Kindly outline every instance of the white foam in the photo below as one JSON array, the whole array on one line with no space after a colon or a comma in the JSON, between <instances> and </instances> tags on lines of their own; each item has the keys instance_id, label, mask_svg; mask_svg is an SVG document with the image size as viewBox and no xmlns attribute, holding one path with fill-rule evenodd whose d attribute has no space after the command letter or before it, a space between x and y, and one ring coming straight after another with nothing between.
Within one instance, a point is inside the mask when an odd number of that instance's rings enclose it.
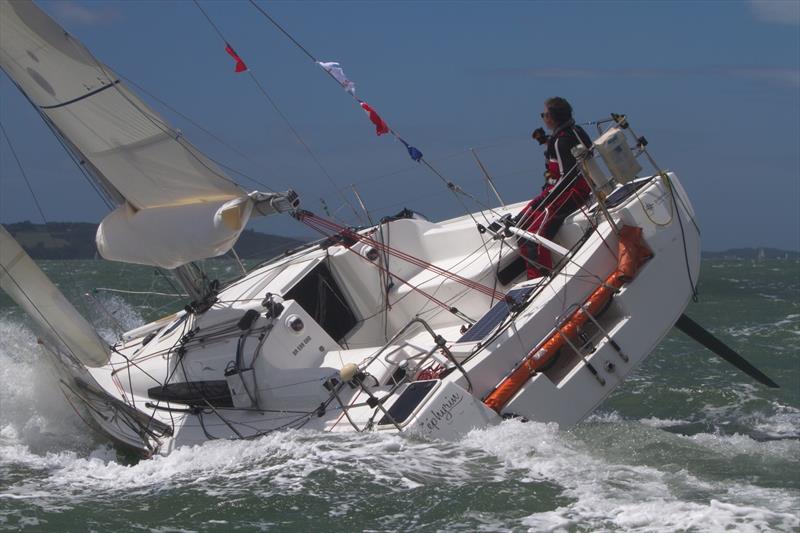
<instances>
[{"instance_id":1,"label":"white foam","mask_svg":"<svg viewBox=\"0 0 800 533\"><path fill-rule=\"evenodd\" d=\"M796 438L800 437L800 409L785 405L773 400L770 405L774 408L774 413L766 415L756 418L753 422L753 427L758 431L768 436L777 438L790 437Z\"/></svg>"},{"instance_id":2,"label":"white foam","mask_svg":"<svg viewBox=\"0 0 800 533\"><path fill-rule=\"evenodd\" d=\"M11 465L30 470L26 479L3 487L0 499L25 501L49 509L121 494L151 494L188 487L222 500L246 493L260 496L310 494L325 498L338 486L320 486L308 483L317 474L330 474L340 479L358 478L396 494L423 490L432 483L454 488L465 484L502 482L545 483L558 487L567 503L553 509L535 511L517 522L491 522L498 519L467 512L461 519L486 530L528 527L534 530L582 529L591 530L673 531L682 529L789 530L800 527L800 498L796 490L762 487L734 477L711 478L676 465L685 453L707 453L718 463L745 456L796 466L800 443L795 440L761 442L746 435L675 435L658 429L688 422L684 420L649 418L631 422L616 412L597 413L575 431L561 433L556 426L511 421L492 428L474 431L459 443L424 442L396 435L334 435L300 431L269 435L254 441L213 441L201 446L181 448L166 457L160 456L131 465L120 463L114 450L86 434L83 424L64 401L34 336L18 318L0 316L0 467ZM779 436L794 435L800 421L800 411L774 402L769 412L749 414L748 423L758 431ZM754 387L745 386L735 389L732 405L705 407L707 417L732 418L743 405L760 400ZM645 455L652 446L667 449L667 465ZM352 512L359 500L338 502L331 515Z\"/></svg>"},{"instance_id":3,"label":"white foam","mask_svg":"<svg viewBox=\"0 0 800 533\"><path fill-rule=\"evenodd\" d=\"M640 423L647 426L655 428L664 428L685 425L691 423L687 420L679 419L662 419L654 417L650 417L648 418L644 418L639 420Z\"/></svg>"},{"instance_id":4,"label":"white foam","mask_svg":"<svg viewBox=\"0 0 800 533\"><path fill-rule=\"evenodd\" d=\"M91 306L92 315L91 319L98 332L107 342L112 343L118 341L122 333L143 325L145 321L141 314L118 295L106 293L93 294L87 301Z\"/></svg>"},{"instance_id":5,"label":"white foam","mask_svg":"<svg viewBox=\"0 0 800 533\"><path fill-rule=\"evenodd\" d=\"M269 435L255 441L213 441L200 446L179 448L167 457L160 456L132 465L119 464L111 448L100 448L87 458L72 451L36 454L22 444L0 445L0 463L10 460L41 472L46 477L9 486L0 495L3 499L21 498L45 508L68 501L72 505L86 499L105 499L120 493L133 495L189 488L222 500L248 493L265 498L275 495L309 494L328 499L337 485L321 487L309 482L318 473L328 473L337 478L378 484L382 490L400 493L421 490L432 483L452 486L498 482L546 483L560 487L568 503L557 508L533 512L520 521L474 516L458 517L490 530L524 526L537 530L580 529L614 529L660 531L683 529L735 529L739 531L800 528L795 510L800 503L796 491L763 488L735 480L702 479L686 470L637 463L636 453L650 442L681 440L690 446L705 448L722 458L744 453L759 453L787 443L758 443L743 436L719 437L705 434L688 437L670 434L633 422L597 423L576 432L560 432L555 425L510 422L488 429L472 431L461 443L423 442L392 434L335 435L298 431ZM345 497L330 514L351 512L359 503Z\"/></svg>"},{"instance_id":6,"label":"white foam","mask_svg":"<svg viewBox=\"0 0 800 533\"><path fill-rule=\"evenodd\" d=\"M82 422L64 400L59 387L58 380L44 354L37 344L36 335L19 320L2 316L0 320L0 424L0 444L23 444L38 452L84 447L93 441Z\"/></svg>"},{"instance_id":7,"label":"white foam","mask_svg":"<svg viewBox=\"0 0 800 533\"><path fill-rule=\"evenodd\" d=\"M771 527L786 529L800 526L800 520L791 510L800 504L797 494L787 490L767 489L743 483L702 480L684 470L673 472L649 466L615 462L602 459L593 448L599 443L580 441L574 434L557 432L553 426L507 423L498 428L473 432L469 439L475 445L481 444L516 468L526 468L532 481L548 480L564 487L563 495L572 499L572 503L553 510L531 514L522 523L536 530L587 529L605 529L620 528L628 530L673 531L677 529L711 528L759 531ZM695 494L688 500L686 494Z\"/></svg>"}]
</instances>

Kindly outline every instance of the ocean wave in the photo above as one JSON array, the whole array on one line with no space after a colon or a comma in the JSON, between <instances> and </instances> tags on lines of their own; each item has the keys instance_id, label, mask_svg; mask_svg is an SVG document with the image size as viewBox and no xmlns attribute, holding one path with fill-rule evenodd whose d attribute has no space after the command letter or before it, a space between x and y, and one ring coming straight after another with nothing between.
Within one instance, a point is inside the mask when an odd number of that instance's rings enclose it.
<instances>
[{"instance_id":1,"label":"ocean wave","mask_svg":"<svg viewBox=\"0 0 800 533\"><path fill-rule=\"evenodd\" d=\"M732 483L733 490L729 490L729 483L702 479L684 469L675 471L650 465L609 460L596 453L595 445L609 445L608 439L594 439L595 434L584 434L580 440L575 440L544 426L517 427L508 426L479 432L471 438L492 441L491 451L515 467L524 467L534 479L555 481L564 488L564 494L572 499L572 503L555 509L531 514L522 523L538 530L565 529L615 529L661 531L698 527L712 519L722 528L734 529L767 527L790 528L800 525L797 516L790 511L800 503L796 494L786 490L772 490L765 492L762 488L745 483ZM625 426L614 428L613 433L620 439L610 441L623 447L625 437L636 439L641 437ZM625 448L622 455L636 451ZM487 432L495 432L487 440ZM531 447L535 450L534 454L529 453ZM702 504L694 500L705 500Z\"/></svg>"},{"instance_id":2,"label":"ocean wave","mask_svg":"<svg viewBox=\"0 0 800 533\"><path fill-rule=\"evenodd\" d=\"M495 427L474 431L457 443L428 442L395 434L325 434L301 430L269 435L254 441L215 441L144 461L129 462L103 440L90 435L62 397L46 359L24 319L14 312L0 317L0 528L41 527L43 515L100 512L106 529L139 528L153 530L167 527L149 510L157 505L181 509L184 529L232 529L243 524L241 514L253 509L245 527L313 529L323 523L337 530L433 530L492 531L513 529L670 531L686 529L790 530L799 528L800 491L790 475L798 470L800 410L768 397L761 388L748 384L719 389L712 379L690 386L673 376L656 377L652 370L642 369L619 390L615 407L596 412L574 430L562 431L555 425L509 421ZM132 328L142 320L124 301L110 297L101 302L122 325L108 326L103 335L113 339L121 327ZM646 395L654 395L671 391L676 406L656 417L637 407ZM800 315L789 314L763 331L766 335L796 323ZM695 398L691 410L681 406L685 398ZM674 372L666 360L657 373ZM94 324L104 327L99 313Z\"/></svg>"},{"instance_id":3,"label":"ocean wave","mask_svg":"<svg viewBox=\"0 0 800 533\"><path fill-rule=\"evenodd\" d=\"M27 445L37 453L69 449L83 449L94 442L94 438L88 435L83 423L66 402L60 390L58 379L37 342L36 337L22 322L15 319L0 319L0 406L0 443Z\"/></svg>"},{"instance_id":4,"label":"ocean wave","mask_svg":"<svg viewBox=\"0 0 800 533\"><path fill-rule=\"evenodd\" d=\"M73 451L34 453L25 444L0 445L0 462L27 469L28 475L0 491L0 499L21 501L52 514L85 505L126 505L154 498L183 498L197 493L216 502L250 499L264 502L265 512L280 516L283 511L267 504L278 499L311 498L325 503L324 515L334 523L345 523L368 500L380 502L382 511L360 523L366 528L443 527L456 530L528 528L539 529L614 529L662 531L697 528L709 523L738 530L769 528L790 529L800 525L792 511L800 502L796 490L763 488L741 480L707 478L679 464L691 449L705 449L720 462L741 453L758 452L763 444L740 437L723 438L706 435L682 437L631 421L596 422L574 431L560 431L556 425L510 421L491 428L475 430L458 443L422 441L399 435L371 434L322 434L306 430L269 435L255 441L213 441L200 446L178 448L172 454L130 464L120 463L111 447L99 446L87 457ZM505 494L490 511L444 512L435 502L442 500L456 506L473 496L490 497L492 491ZM405 507L413 504L417 514L414 520L387 512L390 501ZM672 444L676 440L684 442L684 448Z\"/></svg>"}]
</instances>

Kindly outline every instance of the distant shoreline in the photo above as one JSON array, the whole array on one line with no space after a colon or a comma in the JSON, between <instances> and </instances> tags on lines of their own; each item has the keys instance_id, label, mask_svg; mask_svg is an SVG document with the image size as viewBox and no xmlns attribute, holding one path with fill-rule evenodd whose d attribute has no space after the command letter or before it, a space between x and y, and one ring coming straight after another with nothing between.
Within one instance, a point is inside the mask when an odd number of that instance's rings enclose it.
<instances>
[{"instance_id":1,"label":"distant shoreline","mask_svg":"<svg viewBox=\"0 0 800 533\"><path fill-rule=\"evenodd\" d=\"M47 224L37 224L25 221L3 225L33 259L91 259L99 257L95 243L97 224L77 222L51 222ZM301 240L249 230L244 230L235 247L237 255L244 259L266 259L303 244Z\"/></svg>"},{"instance_id":2,"label":"distant shoreline","mask_svg":"<svg viewBox=\"0 0 800 533\"><path fill-rule=\"evenodd\" d=\"M51 222L46 225L26 221L4 224L6 228L23 247L29 255L35 259L92 259L98 256L95 244L95 235L98 224L82 222ZM250 259L265 259L304 244L302 240L245 229L236 245L236 252L240 257ZM800 251L795 251L764 247L745 247L718 251L702 251L702 259L759 260L796 260L800 259Z\"/></svg>"}]
</instances>

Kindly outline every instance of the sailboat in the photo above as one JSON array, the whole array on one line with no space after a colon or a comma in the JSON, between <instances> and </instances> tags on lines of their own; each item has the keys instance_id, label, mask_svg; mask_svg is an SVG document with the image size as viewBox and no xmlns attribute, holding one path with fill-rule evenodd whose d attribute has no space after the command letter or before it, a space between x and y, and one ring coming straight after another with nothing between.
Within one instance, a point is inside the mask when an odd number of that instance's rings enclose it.
<instances>
[{"instance_id":1,"label":"sailboat","mask_svg":"<svg viewBox=\"0 0 800 533\"><path fill-rule=\"evenodd\" d=\"M0 0L0 65L115 208L100 222L96 237L97 250L105 259L157 267L173 272L191 297L184 310L124 333L113 345L103 340L5 229L0 228L0 286L37 322L42 346L57 370L64 396L83 413L90 426L145 457L216 439L251 439L276 431L301 428L321 431L406 433L429 439L455 440L472 430L514 417L571 427L586 417L647 357L674 325L766 384L775 384L682 313L693 296L700 269L700 236L693 207L676 174L660 169L624 115L613 115L597 124L597 138L577 156L592 191L591 200L565 220L551 239L529 230L518 220L525 201L436 222L408 213L365 227L349 227L302 209L296 192L247 192L153 110L118 76L32 2ZM225 285L209 278L194 262L228 253L250 219L259 216L290 216L323 232L328 237L262 264ZM518 245L523 240L550 250L555 264L545 277L528 280Z\"/></svg>"}]
</instances>

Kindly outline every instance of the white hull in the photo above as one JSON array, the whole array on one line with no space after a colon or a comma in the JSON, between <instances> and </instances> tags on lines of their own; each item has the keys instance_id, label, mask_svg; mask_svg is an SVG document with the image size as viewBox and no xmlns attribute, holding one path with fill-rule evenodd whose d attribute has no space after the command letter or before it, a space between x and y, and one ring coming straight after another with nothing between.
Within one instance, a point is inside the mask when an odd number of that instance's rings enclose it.
<instances>
[{"instance_id":1,"label":"white hull","mask_svg":"<svg viewBox=\"0 0 800 533\"><path fill-rule=\"evenodd\" d=\"M326 431L399 431L448 440L511 415L572 426L586 416L647 356L678 319L692 294L700 263L698 234L689 202L676 178L660 174L616 188L604 206L591 206L569 216L552 242L527 232L528 222L508 223L524 203L435 223L407 217L355 232L300 211L295 193L246 193L133 92L113 72L31 2L0 0L0 64L115 208L102 222L95 241L102 256L115 260L175 269L194 301L186 310L125 334L110 350L7 233L0 232L6 251L0 255L0 285L39 322L69 401L87 413L94 425L114 439L147 455L219 438L251 438L276 430L301 427ZM195 282L191 261L222 255L231 249L251 216L288 212L338 237L266 264L221 289ZM596 163L602 158L614 179L624 183L642 172L636 157L647 154L645 139L634 136L623 115L597 123L613 123L580 159L581 168L567 169L551 196L575 192L565 187L579 172L603 192L609 185ZM516 245L520 235L559 253L552 276L526 282ZM636 139L635 153L627 147L625 129ZM632 249L649 262L625 261Z\"/></svg>"},{"instance_id":2,"label":"white hull","mask_svg":"<svg viewBox=\"0 0 800 533\"><path fill-rule=\"evenodd\" d=\"M219 438L250 438L277 430L300 427L322 431L403 431L431 438L454 439L474 428L494 424L511 415L572 426L584 418L645 359L674 324L690 300L700 264L699 237L690 204L676 177L670 175L673 191L658 177L641 181L639 189L608 209L617 226L639 226L653 255L633 280L621 287L605 311L582 326L581 356L568 343L551 364L534 375L496 412L483 401L529 353L551 335L564 317L584 302L617 266L617 236L599 209L570 215L556 237L557 244L573 250L570 260L550 280L526 282L523 275L503 287L496 279L497 262L504 266L518 255L509 245L477 231L472 216L435 223L407 218L385 224L368 237L470 280L503 292L522 287L534 287L520 308L514 308L502 322L459 343L466 316L478 321L492 306L490 297L461 283L390 256L388 267L394 279L386 309L381 288L387 281L380 268L389 256L381 253L367 260L369 242L308 248L260 267L219 292L219 301L206 313L176 315L126 334L106 366L87 369L67 363L64 373L80 378L78 384L65 380L68 398L82 400L94 422L107 434L144 454L167 453L177 447ZM299 290L301 281L311 276L334 282L341 293L328 293L328 306L337 317L326 316L319 325L305 309L316 288ZM448 369L436 379L416 379L420 369L435 363ZM504 213L516 214L524 203L487 213L475 213L475 221L491 220ZM272 319L262 302L270 292L284 309ZM351 362L365 375L347 384L339 374ZM236 325L250 308L260 313L248 330ZM460 316L435 305L413 286L458 309ZM176 399L155 391L166 383L185 398ZM303 321L302 332L290 328L291 316ZM441 348L446 347L458 365L449 360ZM329 275L316 270L324 263ZM333 338L346 330L339 342Z\"/></svg>"}]
</instances>

